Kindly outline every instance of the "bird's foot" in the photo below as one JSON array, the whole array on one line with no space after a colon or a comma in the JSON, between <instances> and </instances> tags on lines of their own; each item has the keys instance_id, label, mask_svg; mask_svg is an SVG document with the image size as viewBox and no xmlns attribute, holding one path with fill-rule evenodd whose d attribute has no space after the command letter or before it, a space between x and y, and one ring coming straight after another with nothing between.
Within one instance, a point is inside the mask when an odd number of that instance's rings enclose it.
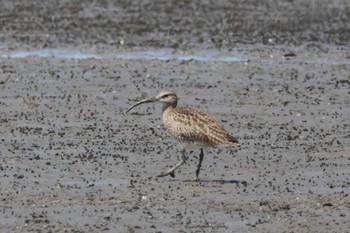
<instances>
[{"instance_id":1,"label":"bird's foot","mask_svg":"<svg viewBox=\"0 0 350 233\"><path fill-rule=\"evenodd\" d=\"M174 171L170 172L165 172L167 173L162 172L162 173L156 176L157 177L164 177L168 175L169 175L173 178L175 178L175 176Z\"/></svg>"},{"instance_id":2,"label":"bird's foot","mask_svg":"<svg viewBox=\"0 0 350 233\"><path fill-rule=\"evenodd\" d=\"M201 183L201 181L197 176L196 178L192 178L185 180L182 181L184 182L194 182Z\"/></svg>"}]
</instances>

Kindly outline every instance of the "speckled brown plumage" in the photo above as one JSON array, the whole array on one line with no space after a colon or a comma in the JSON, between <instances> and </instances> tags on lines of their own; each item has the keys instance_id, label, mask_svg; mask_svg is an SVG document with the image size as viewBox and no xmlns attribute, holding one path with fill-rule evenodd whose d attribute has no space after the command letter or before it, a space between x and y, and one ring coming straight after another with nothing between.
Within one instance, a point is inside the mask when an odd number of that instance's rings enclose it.
<instances>
[{"instance_id":1,"label":"speckled brown plumage","mask_svg":"<svg viewBox=\"0 0 350 233\"><path fill-rule=\"evenodd\" d=\"M209 147L217 145L222 145L232 147L238 146L238 140L234 137L226 130L212 117L208 114L197 110L192 108L178 107L173 108L169 107L163 111L163 121L165 125L169 130L180 142L200 147Z\"/></svg>"}]
</instances>

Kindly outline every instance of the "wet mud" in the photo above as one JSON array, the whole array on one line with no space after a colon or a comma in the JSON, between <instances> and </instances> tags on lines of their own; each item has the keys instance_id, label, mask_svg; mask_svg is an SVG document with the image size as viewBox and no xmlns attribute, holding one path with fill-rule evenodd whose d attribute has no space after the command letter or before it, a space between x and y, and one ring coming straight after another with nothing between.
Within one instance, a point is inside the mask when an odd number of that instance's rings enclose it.
<instances>
[{"instance_id":1,"label":"wet mud","mask_svg":"<svg viewBox=\"0 0 350 233\"><path fill-rule=\"evenodd\" d=\"M47 15L53 10L53 5L31 5L26 2L20 7L14 2L4 2L5 10L1 11L8 26L1 29L5 43L0 47L2 55L17 49L58 48L68 45L83 50L93 44L98 54L122 51L133 52L133 45L175 48L187 53L206 54L204 47L221 48L218 52L242 58L237 60L154 58L85 58L81 59L49 56L0 57L0 171L1 175L0 210L0 231L5 232L347 232L349 228L350 204L349 190L350 164L350 59L348 47L341 36L340 28L347 34L345 21L349 5L346 1L322 2L317 5L304 5L297 1L279 2L270 1L259 6L248 0L246 5L235 5L249 17L260 16L264 21L281 22L296 14L310 10L310 16L294 20L316 22L311 13L316 9L323 9L321 16L339 15L339 22L328 21L335 33L318 31L322 38L316 42L303 37L290 28L290 39L298 42L293 46L283 43L283 30L277 30L278 41L269 35L265 45L257 29L238 30L239 45L228 43L236 49L223 48L223 43L206 42L209 36L221 35L215 31L210 31L210 17L204 17L209 8L197 2L189 3L184 1L170 13L167 9L175 3L152 4L147 1L115 4L108 2L89 4L67 3L67 7L57 6L57 14ZM199 151L189 151L190 160L176 172L174 177L152 178L179 162L178 145L162 125L161 106L150 104L135 108L126 116L124 110L142 98L155 95L162 89L172 89L179 95L179 105L194 107L210 113L240 140L241 147L237 149L218 148L206 149L199 182L193 182ZM172 17L174 37L184 38L185 43L177 47L162 31L171 31L159 26L158 35L145 29L156 30L152 22L165 26L164 17ZM26 20L33 8L42 10L31 18L31 25L45 21L40 27L28 27L12 18L20 12ZM212 4L213 18L228 19L217 15L229 15L225 5ZM117 21L123 30L117 31L124 36L117 39L115 29L107 25ZM195 17L179 17L194 8L199 10ZM257 35L253 44L243 42L255 31ZM278 9L290 9L290 16L282 17ZM68 29L62 32L54 28L56 21ZM122 25L114 16L117 11L124 20ZM152 44L147 33L151 33L158 41ZM191 21L203 20L201 29ZM263 14L262 8L271 9L271 14ZM47 39L40 40L43 31L48 33ZM155 9L161 9L157 19Z\"/></svg>"},{"instance_id":2,"label":"wet mud","mask_svg":"<svg viewBox=\"0 0 350 233\"><path fill-rule=\"evenodd\" d=\"M80 2L76 1L37 2L33 1L9 1L3 0L1 12L3 25L0 29L0 39L7 44L7 48L40 47L61 47L69 45L92 47L104 49L122 47L143 47L190 48L195 47L208 48L235 47L235 44L272 44L301 45L307 42L317 42L335 44L348 44L350 35L349 14L349 2L345 0L313 0L305 1L301 0L283 1L270 0L266 1L251 0L243 1L191 1L187 0L153 1L149 0L141 1L113 1L109 0Z\"/></svg>"}]
</instances>

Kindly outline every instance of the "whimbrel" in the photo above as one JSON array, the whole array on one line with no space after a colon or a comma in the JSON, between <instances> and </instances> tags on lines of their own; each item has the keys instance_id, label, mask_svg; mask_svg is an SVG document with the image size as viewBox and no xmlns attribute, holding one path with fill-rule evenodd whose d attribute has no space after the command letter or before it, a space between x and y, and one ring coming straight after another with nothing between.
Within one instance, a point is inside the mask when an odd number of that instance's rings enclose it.
<instances>
[{"instance_id":1,"label":"whimbrel","mask_svg":"<svg viewBox=\"0 0 350 233\"><path fill-rule=\"evenodd\" d=\"M167 90L163 90L155 97L142 100L128 108L127 113L135 107L141 104L153 102L159 102L163 103L162 114L163 121L165 125L169 130L171 134L175 136L182 144L181 155L181 161L165 173L164 172L156 177L163 177L169 175L175 178L174 171L186 162L187 158L185 151L186 148L200 148L199 161L196 171L196 181L198 179L204 155L203 148L207 147L211 147L219 145L223 145L229 147L234 147L239 146L237 138L233 136L216 121L213 117L206 113L192 108L184 107L177 107L178 98L175 92Z\"/></svg>"}]
</instances>

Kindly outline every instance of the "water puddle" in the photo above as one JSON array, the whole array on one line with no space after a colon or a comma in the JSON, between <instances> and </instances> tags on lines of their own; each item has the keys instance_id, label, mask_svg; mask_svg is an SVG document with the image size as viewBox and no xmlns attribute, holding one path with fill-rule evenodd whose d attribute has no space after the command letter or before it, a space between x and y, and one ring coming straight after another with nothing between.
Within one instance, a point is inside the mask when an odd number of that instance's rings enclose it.
<instances>
[{"instance_id":1,"label":"water puddle","mask_svg":"<svg viewBox=\"0 0 350 233\"><path fill-rule=\"evenodd\" d=\"M113 58L131 60L175 60L188 61L192 60L199 61L214 61L237 62L246 61L248 59L234 51L205 50L201 51L182 51L171 49L154 49L150 50L138 48L131 51L126 51L111 53L98 53L91 51L83 51L72 48L62 48L50 49L33 50L21 50L5 52L0 51L0 58L21 58L34 56L39 57L53 57L67 59L115 59Z\"/></svg>"},{"instance_id":2,"label":"water puddle","mask_svg":"<svg viewBox=\"0 0 350 233\"><path fill-rule=\"evenodd\" d=\"M0 58L14 58L37 57L51 57L65 59L114 59L137 60L169 60L192 61L210 62L214 61L223 62L244 62L256 60L263 63L270 64L274 64L282 60L293 63L298 62L303 62L313 64L321 64L346 65L350 64L350 59L340 51L333 51L331 50L323 56L319 56L318 54L306 53L297 49L291 49L293 52L293 56L285 56L277 47L273 53L261 52L249 48L237 51L237 50L212 49L192 50L181 50L166 48L139 48L141 47L104 52L96 51L92 49L66 48L50 48L35 50L22 50L6 51L4 47L0 44Z\"/></svg>"}]
</instances>

